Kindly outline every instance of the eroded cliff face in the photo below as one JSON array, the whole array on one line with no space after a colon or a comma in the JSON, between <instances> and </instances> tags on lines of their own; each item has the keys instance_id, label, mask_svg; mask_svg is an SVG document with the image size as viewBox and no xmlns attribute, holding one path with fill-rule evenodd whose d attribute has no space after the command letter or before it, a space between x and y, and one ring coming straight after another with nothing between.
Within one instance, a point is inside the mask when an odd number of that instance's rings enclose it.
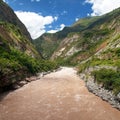
<instances>
[{"instance_id":1,"label":"eroded cliff face","mask_svg":"<svg viewBox=\"0 0 120 120\"><path fill-rule=\"evenodd\" d=\"M52 55L52 59L64 60L68 63L74 64L78 64L82 62L83 61L85 61L96 55L103 57L104 56L100 53L103 51L109 51L108 49L115 49L120 48L120 12L120 8L117 9L109 13L97 18L90 18L93 22L90 20L90 24L87 25L87 27L79 32L74 32L70 33L63 39L61 41L59 45ZM85 20L84 18L84 24L88 22L88 18L86 18ZM83 24L83 23L80 22L81 20L76 24L74 25L76 26L80 24L78 23ZM106 56L110 56L107 54L111 54L107 52L106 53ZM93 19L94 19L95 19L94 22ZM110 59L112 59L111 57Z\"/></svg>"}]
</instances>

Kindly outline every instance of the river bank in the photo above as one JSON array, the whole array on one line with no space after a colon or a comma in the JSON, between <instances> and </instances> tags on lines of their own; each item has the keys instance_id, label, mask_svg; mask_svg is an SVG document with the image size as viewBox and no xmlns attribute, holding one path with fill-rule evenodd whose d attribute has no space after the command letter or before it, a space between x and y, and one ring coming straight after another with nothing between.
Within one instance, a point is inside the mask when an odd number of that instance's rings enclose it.
<instances>
[{"instance_id":1,"label":"river bank","mask_svg":"<svg viewBox=\"0 0 120 120\"><path fill-rule=\"evenodd\" d=\"M120 92L119 94L115 96L112 91L110 91L105 89L100 85L95 82L94 83L94 78L90 75L82 73L81 75L80 73L80 78L84 80L86 84L86 86L90 92L91 92L102 99L102 100L106 101L112 105L112 107L117 108L119 111L120 109Z\"/></svg>"}]
</instances>

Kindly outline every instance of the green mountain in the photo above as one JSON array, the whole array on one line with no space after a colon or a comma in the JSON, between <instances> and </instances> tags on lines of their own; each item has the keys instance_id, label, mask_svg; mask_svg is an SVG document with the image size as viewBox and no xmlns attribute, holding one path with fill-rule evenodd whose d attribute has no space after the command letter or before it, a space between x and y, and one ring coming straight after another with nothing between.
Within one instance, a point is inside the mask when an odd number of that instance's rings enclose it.
<instances>
[{"instance_id":1,"label":"green mountain","mask_svg":"<svg viewBox=\"0 0 120 120\"><path fill-rule=\"evenodd\" d=\"M53 34L47 33L44 34L38 38L33 41L33 42L35 45L38 51L42 53L43 57L48 58L50 58L55 50L57 49L60 44L60 42L64 39L70 34L76 32L74 33L79 32L85 29L96 20L100 17L95 17L93 18L88 18L82 19L77 22L70 27L65 27L63 30Z\"/></svg>"},{"instance_id":2,"label":"green mountain","mask_svg":"<svg viewBox=\"0 0 120 120\"><path fill-rule=\"evenodd\" d=\"M76 63L86 59L90 57L92 54L96 52L93 46L95 47L98 43L98 46L104 41L114 33L114 29L117 29L117 24L119 21L119 9L117 9L112 12L102 16L98 17L90 17L81 19L74 24L70 27L65 27L63 30L53 34L44 33L42 36L35 40L34 39L34 43L37 49L41 52L42 52L43 56L49 58L52 56L52 59L56 58L65 59L72 59L71 63L72 62L73 64L73 60ZM116 21L115 23L113 22ZM87 50L89 51L86 51ZM79 54L80 53L82 54ZM73 55L75 56L72 56Z\"/></svg>"},{"instance_id":3,"label":"green mountain","mask_svg":"<svg viewBox=\"0 0 120 120\"><path fill-rule=\"evenodd\" d=\"M66 27L61 31L54 34L45 34L39 38L34 41L35 45L36 45L37 49L41 49L44 56L50 57L52 60L56 60L59 64L64 65L77 65L80 72L84 72L86 71L90 74L94 73L93 76L98 76L96 79L100 82L102 82L105 87L106 85L106 88L111 89L117 93L120 91L120 61L120 8L119 8L109 13L99 17L90 17L82 19L81 19L74 24L70 27ZM106 76L105 80L103 81L101 80L104 75L103 73L104 73L108 73ZM113 76L110 76L111 72L108 71L113 71ZM94 72L93 71L97 71L96 66L100 71ZM107 78L111 77L111 81ZM116 81L112 81L115 77ZM89 71L91 67L92 71ZM103 72L101 74L101 68ZM111 88L107 86L112 86ZM107 68L107 72L106 71Z\"/></svg>"},{"instance_id":4,"label":"green mountain","mask_svg":"<svg viewBox=\"0 0 120 120\"><path fill-rule=\"evenodd\" d=\"M59 46L52 56L52 59L59 59L66 60L67 64L69 61L69 64L77 64L87 59L88 59L93 56L93 55L98 53L104 49L111 48L115 44L119 46L119 39L120 35L119 31L120 17L120 8L116 10L115 10L112 12L102 16L96 20L91 24L88 24L87 28L79 32L69 33L66 38L62 40ZM88 18L91 19L95 19L93 18ZM85 20L84 22L86 22Z\"/></svg>"},{"instance_id":5,"label":"green mountain","mask_svg":"<svg viewBox=\"0 0 120 120\"><path fill-rule=\"evenodd\" d=\"M28 55L32 55L37 57L38 55L37 51L36 51L31 43L32 42L32 38L31 38L29 33L24 25L17 17L13 10L5 3L1 0L0 3L0 32L1 44L3 43L1 42L6 42L9 47L15 47L15 48L28 54ZM27 43L29 44L26 44Z\"/></svg>"},{"instance_id":6,"label":"green mountain","mask_svg":"<svg viewBox=\"0 0 120 120\"><path fill-rule=\"evenodd\" d=\"M37 51L32 43L32 40L29 33L22 22L18 19L13 10L5 3L1 0L0 1L0 90L4 88L6 86L8 86L14 83L23 79L28 76L34 75L38 72L45 71L52 69L56 67L55 64L49 61L44 61L42 58L41 54Z\"/></svg>"},{"instance_id":7,"label":"green mountain","mask_svg":"<svg viewBox=\"0 0 120 120\"><path fill-rule=\"evenodd\" d=\"M0 21L2 21L10 23L15 25L15 26L19 27L21 31L24 35L25 36L30 40L32 41L32 40L29 33L24 25L17 17L14 13L14 11L6 4L1 0L0 1Z\"/></svg>"}]
</instances>

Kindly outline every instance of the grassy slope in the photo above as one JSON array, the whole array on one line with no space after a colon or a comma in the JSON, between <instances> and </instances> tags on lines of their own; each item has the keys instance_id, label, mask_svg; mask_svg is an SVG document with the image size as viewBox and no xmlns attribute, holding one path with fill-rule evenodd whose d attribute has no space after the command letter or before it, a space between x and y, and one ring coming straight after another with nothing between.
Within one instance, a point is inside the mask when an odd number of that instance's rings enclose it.
<instances>
[{"instance_id":1,"label":"grassy slope","mask_svg":"<svg viewBox=\"0 0 120 120\"><path fill-rule=\"evenodd\" d=\"M84 60L88 59L88 58L93 56L94 54L98 52L104 48L109 44L111 43L113 39L120 39L119 38L119 21L120 17L119 12L120 14L120 9L118 9L114 11L99 18L94 22L93 23L88 25L87 28L79 32L75 33L70 33L67 38L62 41L60 45L61 46L65 46L65 49L60 56L57 57L57 59L64 60L72 64L76 64L79 63ZM76 49L78 49L78 52L76 52L70 56L68 56L66 57L67 52L71 50L72 46L73 47ZM71 41L75 34L76 36L77 34L78 38L72 42ZM60 51L62 47L59 47L56 52L56 53ZM84 21L84 25L86 23L86 25L88 21L85 21ZM67 39L69 41L65 44L64 44ZM116 38L115 37L116 35ZM114 41L113 42L114 44Z\"/></svg>"},{"instance_id":2,"label":"grassy slope","mask_svg":"<svg viewBox=\"0 0 120 120\"><path fill-rule=\"evenodd\" d=\"M109 28L110 32L111 33L107 34L106 38L101 44L96 47L96 51L95 54L92 55L91 58L86 60L81 63L80 62L79 68L79 72L87 72L85 73L88 77L90 74L95 77L94 78L98 84L102 84L106 89L111 90L116 94L118 94L120 91L120 32L119 34L120 28L120 9L118 9L108 14L103 16L98 22L97 26L93 28L97 29L96 28L100 25L101 25L101 22L106 21L102 26L101 28ZM94 25L92 27L96 25L94 23Z\"/></svg>"}]
</instances>

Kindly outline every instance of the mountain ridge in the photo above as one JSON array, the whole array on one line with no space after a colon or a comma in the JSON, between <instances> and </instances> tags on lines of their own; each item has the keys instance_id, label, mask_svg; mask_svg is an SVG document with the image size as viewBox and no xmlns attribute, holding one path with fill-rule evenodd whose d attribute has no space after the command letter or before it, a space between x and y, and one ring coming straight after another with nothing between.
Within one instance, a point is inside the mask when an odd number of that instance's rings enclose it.
<instances>
[{"instance_id":1,"label":"mountain ridge","mask_svg":"<svg viewBox=\"0 0 120 120\"><path fill-rule=\"evenodd\" d=\"M47 33L44 34L40 37L34 41L34 45L35 44L37 49L40 50L41 48L41 51L45 57L50 58L53 54L58 48L63 40L69 37L73 34L75 33L76 35L79 31L79 33L84 31L87 30L94 28L95 28L94 26L98 25L103 23L103 25L105 21L109 23L110 21L110 19L114 19L114 17L119 16L119 10L120 8L119 8L115 10L114 10L111 12L101 16L94 17L90 17L84 18L79 20L71 26L69 27L65 27L63 30L53 34ZM103 34L107 34L108 31L109 33L109 28L105 28L101 33ZM51 51L47 50L47 47L44 46L47 46L47 44L51 45L51 46L50 48L49 46L50 50ZM90 33L90 32L88 33L84 33L88 36ZM46 40L49 39L49 41ZM98 30L97 31L100 33ZM102 29L101 27L100 29ZM54 44L52 45L50 44ZM42 47L43 45L44 47ZM55 49L52 49L53 48Z\"/></svg>"},{"instance_id":2,"label":"mountain ridge","mask_svg":"<svg viewBox=\"0 0 120 120\"><path fill-rule=\"evenodd\" d=\"M32 41L32 39L24 24L19 20L17 16L14 12L6 3L1 0L0 3L0 11L1 9L0 14L0 21L4 21L5 23L5 21L15 25L16 26L18 26L21 30L22 33L31 41ZM5 14L6 13L8 14Z\"/></svg>"},{"instance_id":3,"label":"mountain ridge","mask_svg":"<svg viewBox=\"0 0 120 120\"><path fill-rule=\"evenodd\" d=\"M99 17L92 18L90 17L86 17L88 18L84 18L77 21L76 23L69 27L65 27L62 31L59 31L55 33L45 33L41 36L33 41L34 45L35 44L38 51L41 50L40 52L44 55L42 56L49 59L53 53L57 48L62 40L62 39L66 38L69 34L71 34L75 32L79 32L85 29L91 24L99 18ZM49 45L50 50L51 51L47 50L48 46ZM85 24L84 19L87 21L87 24Z\"/></svg>"}]
</instances>

